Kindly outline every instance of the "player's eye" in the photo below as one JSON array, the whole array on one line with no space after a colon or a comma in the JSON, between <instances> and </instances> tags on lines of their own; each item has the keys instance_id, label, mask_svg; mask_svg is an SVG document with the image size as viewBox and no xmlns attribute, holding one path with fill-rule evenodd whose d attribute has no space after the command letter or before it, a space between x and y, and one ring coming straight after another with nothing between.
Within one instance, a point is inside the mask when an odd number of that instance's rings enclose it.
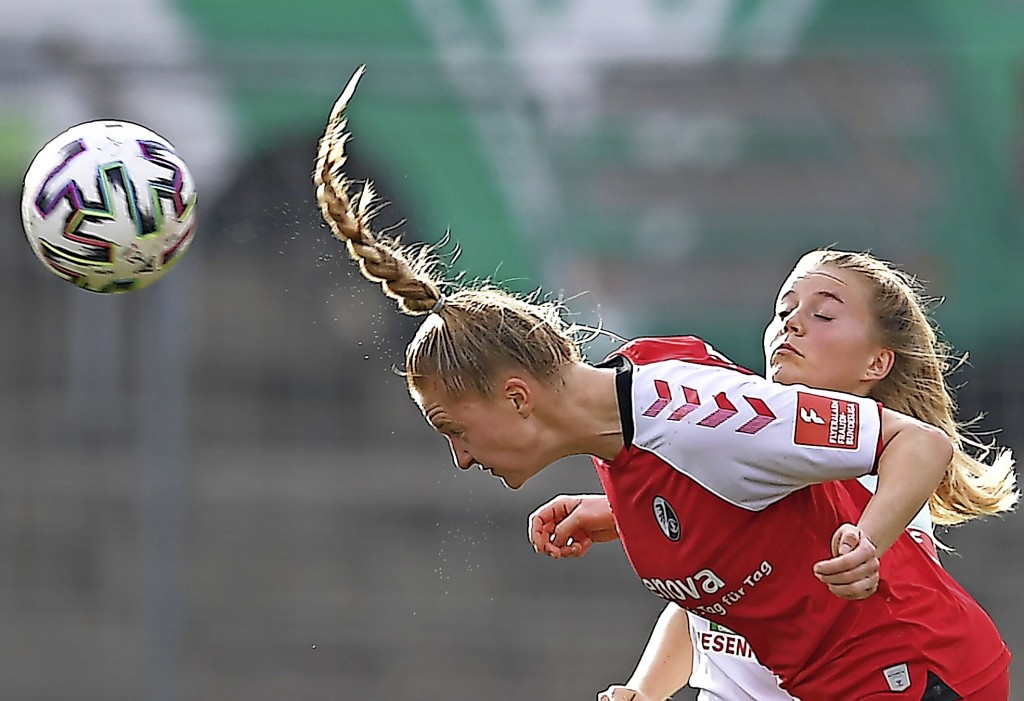
<instances>
[{"instance_id":1,"label":"player's eye","mask_svg":"<svg viewBox=\"0 0 1024 701\"><path fill-rule=\"evenodd\" d=\"M815 313L813 317L826 321L830 321L834 320L834 318L819 313Z\"/></svg>"},{"instance_id":2,"label":"player's eye","mask_svg":"<svg viewBox=\"0 0 1024 701\"><path fill-rule=\"evenodd\" d=\"M792 309L779 309L776 314L778 319L783 320L787 317L792 313Z\"/></svg>"}]
</instances>

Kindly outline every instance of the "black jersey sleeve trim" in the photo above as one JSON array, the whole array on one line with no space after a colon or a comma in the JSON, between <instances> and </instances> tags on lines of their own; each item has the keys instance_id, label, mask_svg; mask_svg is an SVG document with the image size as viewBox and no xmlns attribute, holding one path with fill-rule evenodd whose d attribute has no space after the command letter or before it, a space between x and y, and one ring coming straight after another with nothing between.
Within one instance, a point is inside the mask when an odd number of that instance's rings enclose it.
<instances>
[{"instance_id":1,"label":"black jersey sleeve trim","mask_svg":"<svg viewBox=\"0 0 1024 701\"><path fill-rule=\"evenodd\" d=\"M632 364L628 358L617 354L597 366L611 368L616 371L615 380L615 386L624 446L628 448L632 445L635 434L635 429L633 419L632 390Z\"/></svg>"}]
</instances>

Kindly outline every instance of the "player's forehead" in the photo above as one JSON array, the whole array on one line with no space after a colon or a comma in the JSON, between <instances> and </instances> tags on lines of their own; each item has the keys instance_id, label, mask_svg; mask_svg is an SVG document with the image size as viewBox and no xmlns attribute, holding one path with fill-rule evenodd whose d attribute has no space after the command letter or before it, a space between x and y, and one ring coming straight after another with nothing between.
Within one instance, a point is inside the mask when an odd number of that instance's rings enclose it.
<instances>
[{"instance_id":1,"label":"player's forehead","mask_svg":"<svg viewBox=\"0 0 1024 701\"><path fill-rule=\"evenodd\" d=\"M444 409L446 397L433 388L429 385L424 384L410 388L410 395L424 417L430 420L429 417Z\"/></svg>"},{"instance_id":2,"label":"player's forehead","mask_svg":"<svg viewBox=\"0 0 1024 701\"><path fill-rule=\"evenodd\" d=\"M423 386L416 387L410 390L412 397L426 420L436 429L441 430L454 423L463 423L472 412L467 410L464 399L460 399L452 396L436 383L424 383Z\"/></svg>"},{"instance_id":3,"label":"player's forehead","mask_svg":"<svg viewBox=\"0 0 1024 701\"><path fill-rule=\"evenodd\" d=\"M854 275L849 272L832 265L815 262L798 264L792 271L780 287L777 298L780 302L790 298L798 298L824 292L839 293L856 287L857 283Z\"/></svg>"}]
</instances>

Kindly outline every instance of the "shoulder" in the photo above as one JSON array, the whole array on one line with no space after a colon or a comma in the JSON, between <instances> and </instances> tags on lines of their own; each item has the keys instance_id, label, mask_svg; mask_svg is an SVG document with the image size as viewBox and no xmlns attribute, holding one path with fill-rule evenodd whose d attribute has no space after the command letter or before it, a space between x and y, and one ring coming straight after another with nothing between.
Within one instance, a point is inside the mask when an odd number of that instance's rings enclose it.
<instances>
[{"instance_id":1,"label":"shoulder","mask_svg":"<svg viewBox=\"0 0 1024 701\"><path fill-rule=\"evenodd\" d=\"M635 365L645 365L667 361L685 361L705 365L725 368L747 374L755 373L734 363L725 356L714 349L710 344L695 336L677 336L675 337L648 337L635 339L630 341L611 353L607 360L619 357L625 358Z\"/></svg>"}]
</instances>

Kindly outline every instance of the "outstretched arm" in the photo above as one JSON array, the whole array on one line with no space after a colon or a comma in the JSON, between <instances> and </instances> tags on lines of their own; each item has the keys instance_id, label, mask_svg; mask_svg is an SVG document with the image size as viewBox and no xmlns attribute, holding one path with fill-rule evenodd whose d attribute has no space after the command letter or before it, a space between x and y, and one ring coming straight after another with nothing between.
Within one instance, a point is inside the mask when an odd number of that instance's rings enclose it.
<instances>
[{"instance_id":1,"label":"outstretched arm","mask_svg":"<svg viewBox=\"0 0 1024 701\"><path fill-rule=\"evenodd\" d=\"M904 531L938 486L952 458L953 448L951 439L941 430L902 414L888 410L882 410L882 440L884 446L878 461L878 482L876 491L867 504L857 524L842 524L833 536L832 547L834 558L816 563L814 570L816 575L835 595L848 599L863 599L877 590L880 558Z\"/></svg>"},{"instance_id":2,"label":"outstretched arm","mask_svg":"<svg viewBox=\"0 0 1024 701\"><path fill-rule=\"evenodd\" d=\"M873 541L880 556L886 551L904 531L941 482L953 455L952 440L941 430L905 415L884 409L882 419L882 430L884 446L878 461L878 482L876 491L868 503L857 525Z\"/></svg>"},{"instance_id":3,"label":"outstretched arm","mask_svg":"<svg viewBox=\"0 0 1024 701\"><path fill-rule=\"evenodd\" d=\"M662 612L652 632L646 647L633 673L624 686L614 685L598 695L598 701L625 701L629 699L636 701L662 701L670 697L686 685L692 672L693 662L693 650L686 611L671 602Z\"/></svg>"}]
</instances>

